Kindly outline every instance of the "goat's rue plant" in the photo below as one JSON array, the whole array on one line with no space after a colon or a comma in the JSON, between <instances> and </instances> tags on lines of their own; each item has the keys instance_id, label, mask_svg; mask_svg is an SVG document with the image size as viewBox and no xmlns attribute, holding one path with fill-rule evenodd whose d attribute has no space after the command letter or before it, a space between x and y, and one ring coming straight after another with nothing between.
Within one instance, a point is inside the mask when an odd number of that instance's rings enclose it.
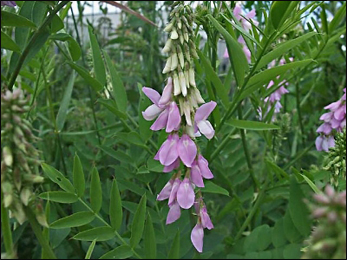
<instances>
[{"instance_id":1,"label":"goat's rue plant","mask_svg":"<svg viewBox=\"0 0 347 260\"><path fill-rule=\"evenodd\" d=\"M88 15L89 1L1 1L1 258L82 259L161 259L198 258L307 259L346 258L346 3L339 1L162 1L99 1L100 14ZM108 13L110 5L118 9L117 13Z\"/></svg>"}]
</instances>

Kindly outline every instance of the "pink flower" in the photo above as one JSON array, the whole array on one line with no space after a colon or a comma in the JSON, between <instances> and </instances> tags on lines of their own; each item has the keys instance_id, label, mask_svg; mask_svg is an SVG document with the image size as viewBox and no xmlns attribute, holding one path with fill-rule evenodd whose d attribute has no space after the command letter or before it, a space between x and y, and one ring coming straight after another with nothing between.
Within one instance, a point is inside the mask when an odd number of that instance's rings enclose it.
<instances>
[{"instance_id":1,"label":"pink flower","mask_svg":"<svg viewBox=\"0 0 347 260\"><path fill-rule=\"evenodd\" d=\"M4 5L11 7L15 7L16 6L16 2L14 1L1 1L1 6L6 6Z\"/></svg>"},{"instance_id":2,"label":"pink flower","mask_svg":"<svg viewBox=\"0 0 347 260\"><path fill-rule=\"evenodd\" d=\"M181 122L181 118L179 110L177 104L173 101L171 101L171 95L173 86L172 83L172 79L171 76L168 80L168 82L163 91L162 97L158 92L151 88L143 87L142 90L145 94L153 103L153 105L149 106L142 114L146 120L150 121L158 117L156 121L152 125L150 128L151 130L156 131L166 128L166 132L170 133L175 130L178 130Z\"/></svg>"},{"instance_id":3,"label":"pink flower","mask_svg":"<svg viewBox=\"0 0 347 260\"><path fill-rule=\"evenodd\" d=\"M187 134L184 134L179 141L178 145L177 147L179 156L182 161L187 167L191 167L192 164L195 158L197 153L197 149L196 145Z\"/></svg>"},{"instance_id":4,"label":"pink flower","mask_svg":"<svg viewBox=\"0 0 347 260\"><path fill-rule=\"evenodd\" d=\"M316 148L319 151L325 150L323 151L328 152L330 148L335 146L335 141L333 136L327 136L321 135L317 137L315 142Z\"/></svg>"},{"instance_id":5,"label":"pink flower","mask_svg":"<svg viewBox=\"0 0 347 260\"><path fill-rule=\"evenodd\" d=\"M164 187L158 195L157 198L158 201L161 201L169 198L171 193L174 181L175 180L171 179L170 180Z\"/></svg>"},{"instance_id":6,"label":"pink flower","mask_svg":"<svg viewBox=\"0 0 347 260\"><path fill-rule=\"evenodd\" d=\"M253 24L257 26L259 24L258 21L257 21L252 18L255 18L256 14L255 10L253 9L248 13L245 15L244 16L244 17L248 18L246 19L244 18L241 16L242 10L241 4L237 3L234 8L233 13L237 20L241 20L241 24L243 28L247 31L251 29L251 24L250 22L251 20L253 23ZM250 21L249 21L247 19L249 19Z\"/></svg>"},{"instance_id":7,"label":"pink flower","mask_svg":"<svg viewBox=\"0 0 347 260\"><path fill-rule=\"evenodd\" d=\"M210 114L214 109L216 107L217 103L213 101L207 102L209 103L204 104L197 109L194 120L195 122L195 134L199 134L201 133L207 137L205 138L212 139L213 137L215 132L213 127L209 121L207 119Z\"/></svg>"},{"instance_id":8,"label":"pink flower","mask_svg":"<svg viewBox=\"0 0 347 260\"><path fill-rule=\"evenodd\" d=\"M202 223L197 223L199 224L196 224L191 233L191 240L194 246L199 253L201 253L203 249L203 243L204 233L203 228L201 224Z\"/></svg>"},{"instance_id":9,"label":"pink flower","mask_svg":"<svg viewBox=\"0 0 347 260\"><path fill-rule=\"evenodd\" d=\"M181 214L181 210L179 205L177 201L176 200L171 204L169 206L169 210L166 221L166 225L170 224L174 222L180 218Z\"/></svg>"},{"instance_id":10,"label":"pink flower","mask_svg":"<svg viewBox=\"0 0 347 260\"><path fill-rule=\"evenodd\" d=\"M165 166L169 166L171 165L177 160L178 156L177 143L178 145L179 138L178 134L172 134L174 135L169 135L167 139L162 145L159 150L154 159L159 160L161 164Z\"/></svg>"},{"instance_id":11,"label":"pink flower","mask_svg":"<svg viewBox=\"0 0 347 260\"><path fill-rule=\"evenodd\" d=\"M209 229L209 230L214 228L214 226L207 212L206 206L204 204L204 206L200 208L200 212L201 224L203 228L205 228Z\"/></svg>"},{"instance_id":12,"label":"pink flower","mask_svg":"<svg viewBox=\"0 0 347 260\"><path fill-rule=\"evenodd\" d=\"M177 191L177 201L181 208L188 209L194 204L195 196L194 190L191 184L189 179L186 176L183 181L181 183Z\"/></svg>"}]
</instances>

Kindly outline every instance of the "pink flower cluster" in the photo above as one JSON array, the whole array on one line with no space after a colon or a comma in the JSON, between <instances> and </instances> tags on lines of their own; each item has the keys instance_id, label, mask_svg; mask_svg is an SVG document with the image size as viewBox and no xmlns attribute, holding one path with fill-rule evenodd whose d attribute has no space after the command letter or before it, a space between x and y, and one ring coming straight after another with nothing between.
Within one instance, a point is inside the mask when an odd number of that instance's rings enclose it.
<instances>
[{"instance_id":1,"label":"pink flower cluster","mask_svg":"<svg viewBox=\"0 0 347 260\"><path fill-rule=\"evenodd\" d=\"M257 20L252 19L256 16L256 12L253 8L248 14L244 15L247 19L241 16L242 10L241 4L237 3L234 8L233 13L237 20L241 22L243 28L247 33L252 27L252 26L250 22L251 20L253 24L257 26L259 24ZM244 40L242 36L240 35L238 39L238 42L242 45L244 53L249 63L251 62L251 53ZM226 48L223 58L229 58L228 48L227 50Z\"/></svg>"},{"instance_id":2,"label":"pink flower cluster","mask_svg":"<svg viewBox=\"0 0 347 260\"><path fill-rule=\"evenodd\" d=\"M335 146L335 141L333 135L333 129L340 133L346 126L346 88L344 88L344 94L341 99L328 105L328 106L324 107L325 109L329 109L330 111L324 114L319 118L325 122L320 126L319 126L316 132L321 134L316 138L315 144L318 151L324 151L328 152L330 148Z\"/></svg>"},{"instance_id":3,"label":"pink flower cluster","mask_svg":"<svg viewBox=\"0 0 347 260\"><path fill-rule=\"evenodd\" d=\"M209 139L213 138L215 132L213 127L207 119L216 106L216 102L212 101L197 107L197 102L192 102L192 100L202 100L198 89L191 91L189 95L179 102L180 106L174 101L173 91L175 82L169 76L167 84L164 89L162 96L156 91L150 88L143 87L142 91L153 103L142 113L144 118L149 121L156 119L150 128L154 131L164 129L169 135L163 143L154 158L160 162L164 167L163 172L169 172L181 168L181 161L186 173L181 181L182 170L178 170L157 196L157 200L162 201L168 199L169 210L165 224L171 224L180 218L181 214L181 209L189 209L196 203L202 206L198 211L198 223L194 228L191 235L192 243L199 252L202 252L204 235L203 228L212 229L213 225L208 215L206 207L201 198L197 199L194 191L195 187L204 187L204 183L203 179L211 179L214 177L209 168L208 161L199 153L194 138L203 135ZM192 108L196 110L194 114L194 120L186 120L191 118L191 112ZM182 118L184 114L186 125L181 127ZM178 133L181 128L183 129L181 137Z\"/></svg>"}]
</instances>

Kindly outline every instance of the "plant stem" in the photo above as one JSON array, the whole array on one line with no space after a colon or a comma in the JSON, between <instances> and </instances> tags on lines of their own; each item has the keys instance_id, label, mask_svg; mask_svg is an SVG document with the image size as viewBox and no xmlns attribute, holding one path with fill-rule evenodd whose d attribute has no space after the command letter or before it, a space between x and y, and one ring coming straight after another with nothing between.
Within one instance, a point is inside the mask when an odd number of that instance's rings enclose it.
<instances>
[{"instance_id":1,"label":"plant stem","mask_svg":"<svg viewBox=\"0 0 347 260\"><path fill-rule=\"evenodd\" d=\"M259 190L259 183L254 174L254 171L252 165L248 148L244 129L240 129L241 139L242 137L242 142L246 159L247 163L250 173L252 179L257 191ZM238 109L239 119L242 120L243 118L241 105Z\"/></svg>"},{"instance_id":2,"label":"plant stem","mask_svg":"<svg viewBox=\"0 0 347 260\"><path fill-rule=\"evenodd\" d=\"M302 137L302 142L304 147L306 146L305 143L304 132L304 128L302 120L302 116L300 102L299 84L299 82L296 82L295 86L296 88L296 103L298 114L299 123Z\"/></svg>"},{"instance_id":3,"label":"plant stem","mask_svg":"<svg viewBox=\"0 0 347 260\"><path fill-rule=\"evenodd\" d=\"M33 212L29 207L24 207L24 210L30 224L34 233L46 255L50 258L48 259L57 259L52 249L49 245L47 240L44 238L40 225L37 221Z\"/></svg>"},{"instance_id":4,"label":"plant stem","mask_svg":"<svg viewBox=\"0 0 347 260\"><path fill-rule=\"evenodd\" d=\"M1 230L3 237L7 258L10 259L15 257L14 253L14 249L13 244L12 235L9 218L8 211L4 206L3 201L3 193L1 190Z\"/></svg>"},{"instance_id":5,"label":"plant stem","mask_svg":"<svg viewBox=\"0 0 347 260\"><path fill-rule=\"evenodd\" d=\"M21 69L28 54L31 49L36 43L37 38L39 37L41 33L45 30L48 25L52 20L53 19L55 14L65 6L69 1L62 1L62 2L58 4L48 16L42 24L33 35L22 53L15 69L10 79L10 81L8 85L8 90L12 91L15 81Z\"/></svg>"},{"instance_id":6,"label":"plant stem","mask_svg":"<svg viewBox=\"0 0 347 260\"><path fill-rule=\"evenodd\" d=\"M80 197L79 200L87 209L95 214L96 218L97 218L103 223L107 226L111 228L112 228L99 214L94 212ZM132 248L129 245L120 235L115 229L114 232L117 237L124 245L129 246L134 254L137 258L142 259L142 257Z\"/></svg>"}]
</instances>

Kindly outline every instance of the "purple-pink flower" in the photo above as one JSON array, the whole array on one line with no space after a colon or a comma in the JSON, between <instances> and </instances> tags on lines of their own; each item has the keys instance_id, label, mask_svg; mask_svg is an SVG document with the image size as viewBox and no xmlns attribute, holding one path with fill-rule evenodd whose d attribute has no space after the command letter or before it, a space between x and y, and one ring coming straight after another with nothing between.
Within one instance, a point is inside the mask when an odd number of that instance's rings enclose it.
<instances>
[{"instance_id":1,"label":"purple-pink flower","mask_svg":"<svg viewBox=\"0 0 347 260\"><path fill-rule=\"evenodd\" d=\"M317 128L316 132L321 134L317 137L315 142L317 151L321 151L323 150L328 152L330 148L335 146L335 141L333 135L333 130L340 132L346 127L346 87L343 91L345 92L341 98L337 101L330 104L323 108L330 110L329 112L323 114L319 119L325 122Z\"/></svg>"},{"instance_id":2,"label":"purple-pink flower","mask_svg":"<svg viewBox=\"0 0 347 260\"><path fill-rule=\"evenodd\" d=\"M180 126L181 120L180 112L176 103L171 100L171 96L173 87L172 79L169 77L168 82L163 91L162 97L158 92L151 88L143 87L142 90L147 97L154 103L146 109L142 114L145 119L149 121L153 120L153 119L157 118L155 122L152 125L150 129L156 131L166 128L166 132L169 133L175 130L178 130Z\"/></svg>"},{"instance_id":3,"label":"purple-pink flower","mask_svg":"<svg viewBox=\"0 0 347 260\"><path fill-rule=\"evenodd\" d=\"M214 109L215 108L217 103L213 101L204 104L197 109L194 120L195 124L195 135L200 137L200 133L206 136L206 138L211 139L213 138L215 132L213 127L209 121L207 119L210 114Z\"/></svg>"},{"instance_id":4,"label":"purple-pink flower","mask_svg":"<svg viewBox=\"0 0 347 260\"><path fill-rule=\"evenodd\" d=\"M16 2L14 1L1 1L1 6L6 6L4 5L11 7L15 7L16 6Z\"/></svg>"}]
</instances>

